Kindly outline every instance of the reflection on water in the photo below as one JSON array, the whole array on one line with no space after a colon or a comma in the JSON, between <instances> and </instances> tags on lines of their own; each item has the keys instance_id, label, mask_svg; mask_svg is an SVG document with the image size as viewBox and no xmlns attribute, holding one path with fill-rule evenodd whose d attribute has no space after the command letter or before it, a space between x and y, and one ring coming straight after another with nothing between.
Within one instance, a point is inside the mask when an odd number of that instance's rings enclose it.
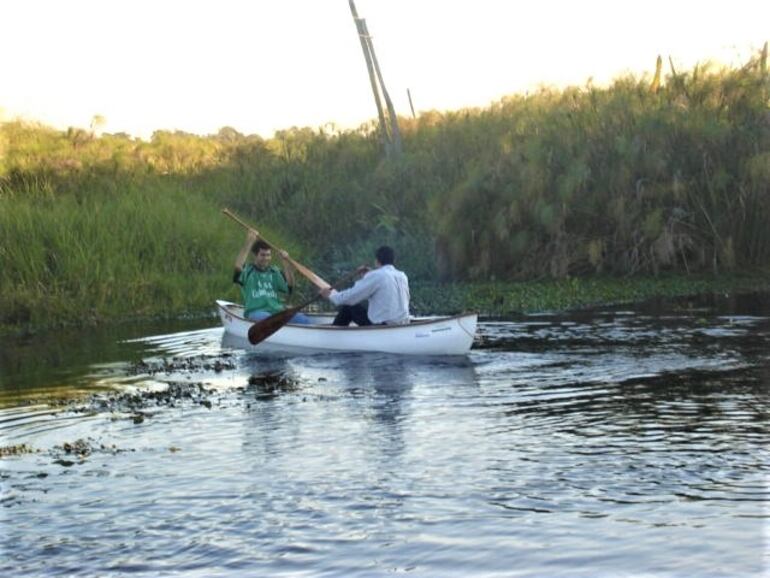
<instances>
[{"instance_id":1,"label":"reflection on water","mask_svg":"<svg viewBox=\"0 0 770 578\"><path fill-rule=\"evenodd\" d=\"M55 395L75 394L103 387L99 377L108 377L114 373L120 375L128 363L138 361L152 352L151 342L134 338L166 330L175 331L202 327L215 321L183 320L181 321L115 325L84 330L62 329L52 329L21 337L0 336L0 408L35 399L46 400ZM167 355L174 352L170 347L163 352Z\"/></svg>"},{"instance_id":2,"label":"reflection on water","mask_svg":"<svg viewBox=\"0 0 770 578\"><path fill-rule=\"evenodd\" d=\"M114 342L89 365L75 355L73 367L62 362L58 377L44 378L3 359L3 391L48 391L61 382L76 381L86 388L109 386L123 390L183 383L199 384L209 392L208 404L182 400L165 407L147 407L138 423L117 411L76 411L43 405L0 410L2 445L26 444L42 451L2 459L3 575L370 575L406 572L417 575L610 576L759 576L767 567L770 363L770 300L709 303L521 318L480 324L481 346L464 358L415 358L376 354L276 354L245 350L216 328L191 331L160 330L149 337ZM84 440L92 450L85 457L62 453L63 443ZM135 360L165 361L158 370L131 373L127 369ZM234 362L224 370L209 361L226 356Z\"/></svg>"}]
</instances>

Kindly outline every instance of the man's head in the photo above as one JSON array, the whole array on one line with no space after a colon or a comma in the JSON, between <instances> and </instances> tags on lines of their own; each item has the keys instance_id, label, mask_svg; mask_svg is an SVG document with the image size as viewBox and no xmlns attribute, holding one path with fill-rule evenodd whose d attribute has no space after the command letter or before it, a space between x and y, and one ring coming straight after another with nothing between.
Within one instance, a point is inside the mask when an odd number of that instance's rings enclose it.
<instances>
[{"instance_id":1,"label":"man's head","mask_svg":"<svg viewBox=\"0 0 770 578\"><path fill-rule=\"evenodd\" d=\"M392 248L388 246L382 246L377 249L375 253L375 257L380 266L388 265L392 265L394 262L394 252Z\"/></svg>"},{"instance_id":2,"label":"man's head","mask_svg":"<svg viewBox=\"0 0 770 578\"><path fill-rule=\"evenodd\" d=\"M272 252L271 247L264 240L257 240L252 246L251 250L254 255L254 262L257 267L261 269L267 268L271 264Z\"/></svg>"}]
</instances>

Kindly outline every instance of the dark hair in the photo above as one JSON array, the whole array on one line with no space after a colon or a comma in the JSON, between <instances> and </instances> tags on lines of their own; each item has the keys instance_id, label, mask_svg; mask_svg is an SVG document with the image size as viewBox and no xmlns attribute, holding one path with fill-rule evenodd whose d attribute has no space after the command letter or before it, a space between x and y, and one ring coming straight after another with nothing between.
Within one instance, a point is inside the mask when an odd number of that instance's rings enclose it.
<instances>
[{"instance_id":1,"label":"dark hair","mask_svg":"<svg viewBox=\"0 0 770 578\"><path fill-rule=\"evenodd\" d=\"M387 246L381 246L375 251L375 256L378 262L383 265L393 264L395 255L394 256L394 251L391 247Z\"/></svg>"},{"instance_id":2,"label":"dark hair","mask_svg":"<svg viewBox=\"0 0 770 578\"><path fill-rule=\"evenodd\" d=\"M264 250L271 250L271 246L263 240L259 239L252 245L251 251L256 255L259 251Z\"/></svg>"}]
</instances>

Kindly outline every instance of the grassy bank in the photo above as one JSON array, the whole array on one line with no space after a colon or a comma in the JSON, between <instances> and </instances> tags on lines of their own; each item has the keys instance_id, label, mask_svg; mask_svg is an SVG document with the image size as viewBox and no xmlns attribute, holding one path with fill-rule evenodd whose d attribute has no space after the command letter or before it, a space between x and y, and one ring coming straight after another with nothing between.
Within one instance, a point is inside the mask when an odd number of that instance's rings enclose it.
<instances>
[{"instance_id":1,"label":"grassy bank","mask_svg":"<svg viewBox=\"0 0 770 578\"><path fill-rule=\"evenodd\" d=\"M769 78L766 48L743 66L723 69L703 66L657 78L620 78L607 88L586 86L509 96L485 108L423 113L417 118L401 118L405 154L384 159L373 123L348 131L302 128L279 131L270 140L226 128L207 136L157 130L149 141L70 128L67 132L20 121L0 123L0 326L18 328L200 312L217 297L237 298L229 274L244 233L218 213L223 205L234 209L330 281L370 258L377 244L394 245L398 262L415 284L415 309L429 313L473 309L497 313L551 309L734 288L742 284L740 272L754 271L770 262L770 133L767 111Z\"/></svg>"},{"instance_id":2,"label":"grassy bank","mask_svg":"<svg viewBox=\"0 0 770 578\"><path fill-rule=\"evenodd\" d=\"M770 292L770 269L741 275L721 276L689 276L673 275L657 277L615 278L601 277L529 282L514 282L439 284L417 283L412 288L412 308L419 313L456 313L464 311L476 311L484 315L503 317L520 313L553 312L572 310L595 306L636 303L655 298L670 298L709 294L730 294L738 292Z\"/></svg>"},{"instance_id":3,"label":"grassy bank","mask_svg":"<svg viewBox=\"0 0 770 578\"><path fill-rule=\"evenodd\" d=\"M40 197L0 198L0 259L3 269L0 285L0 324L7 326L42 326L54 324L86 323L130 316L149 316L177 313L198 308L228 287L227 275L241 236L221 219L206 217L215 209L193 195L186 195L178 189L127 187L114 195Z\"/></svg>"},{"instance_id":4,"label":"grassy bank","mask_svg":"<svg viewBox=\"0 0 770 578\"><path fill-rule=\"evenodd\" d=\"M658 277L614 278L602 277L526 282L453 283L449 284L421 281L412 284L412 313L417 314L452 314L468 311L478 311L482 316L503 317L524 313L561 312L599 306L637 303L656 298L671 298L712 294L725 295L748 292L762 292L770 294L770 269L737 275L723 276L687 276L673 275ZM88 309L84 318L75 303L58 300L53 304L66 306L67 316L34 314L22 324L15 320L0 324L0 334L40 331L53 326L86 324L95 322L116 323L135 320L192 316L204 318L214 316L213 298L239 300L238 291L230 282L230 268L225 266L220 275L204 274L192 276L188 279L194 290L186 291L187 284L171 276L151 292L160 296L156 302L147 301L146 291L133 287L137 294L129 296L128 290L122 289L129 303L141 304L133 310L109 308L105 302ZM304 282L294 301L298 302L314 290Z\"/></svg>"}]
</instances>

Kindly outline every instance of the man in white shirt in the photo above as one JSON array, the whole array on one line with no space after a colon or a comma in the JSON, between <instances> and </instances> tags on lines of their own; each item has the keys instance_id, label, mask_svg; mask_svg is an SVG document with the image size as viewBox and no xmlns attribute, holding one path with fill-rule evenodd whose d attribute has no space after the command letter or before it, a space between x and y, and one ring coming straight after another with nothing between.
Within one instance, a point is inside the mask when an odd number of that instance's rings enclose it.
<instances>
[{"instance_id":1,"label":"man in white shirt","mask_svg":"<svg viewBox=\"0 0 770 578\"><path fill-rule=\"evenodd\" d=\"M361 268L365 275L351 287L343 291L328 289L322 290L322 295L340 308L333 325L347 326L352 321L360 326L376 324L400 325L409 323L409 304L410 296L407 276L394 267L394 252L391 247L381 246L375 253L375 269ZM364 307L362 302L368 300L368 307Z\"/></svg>"}]
</instances>

